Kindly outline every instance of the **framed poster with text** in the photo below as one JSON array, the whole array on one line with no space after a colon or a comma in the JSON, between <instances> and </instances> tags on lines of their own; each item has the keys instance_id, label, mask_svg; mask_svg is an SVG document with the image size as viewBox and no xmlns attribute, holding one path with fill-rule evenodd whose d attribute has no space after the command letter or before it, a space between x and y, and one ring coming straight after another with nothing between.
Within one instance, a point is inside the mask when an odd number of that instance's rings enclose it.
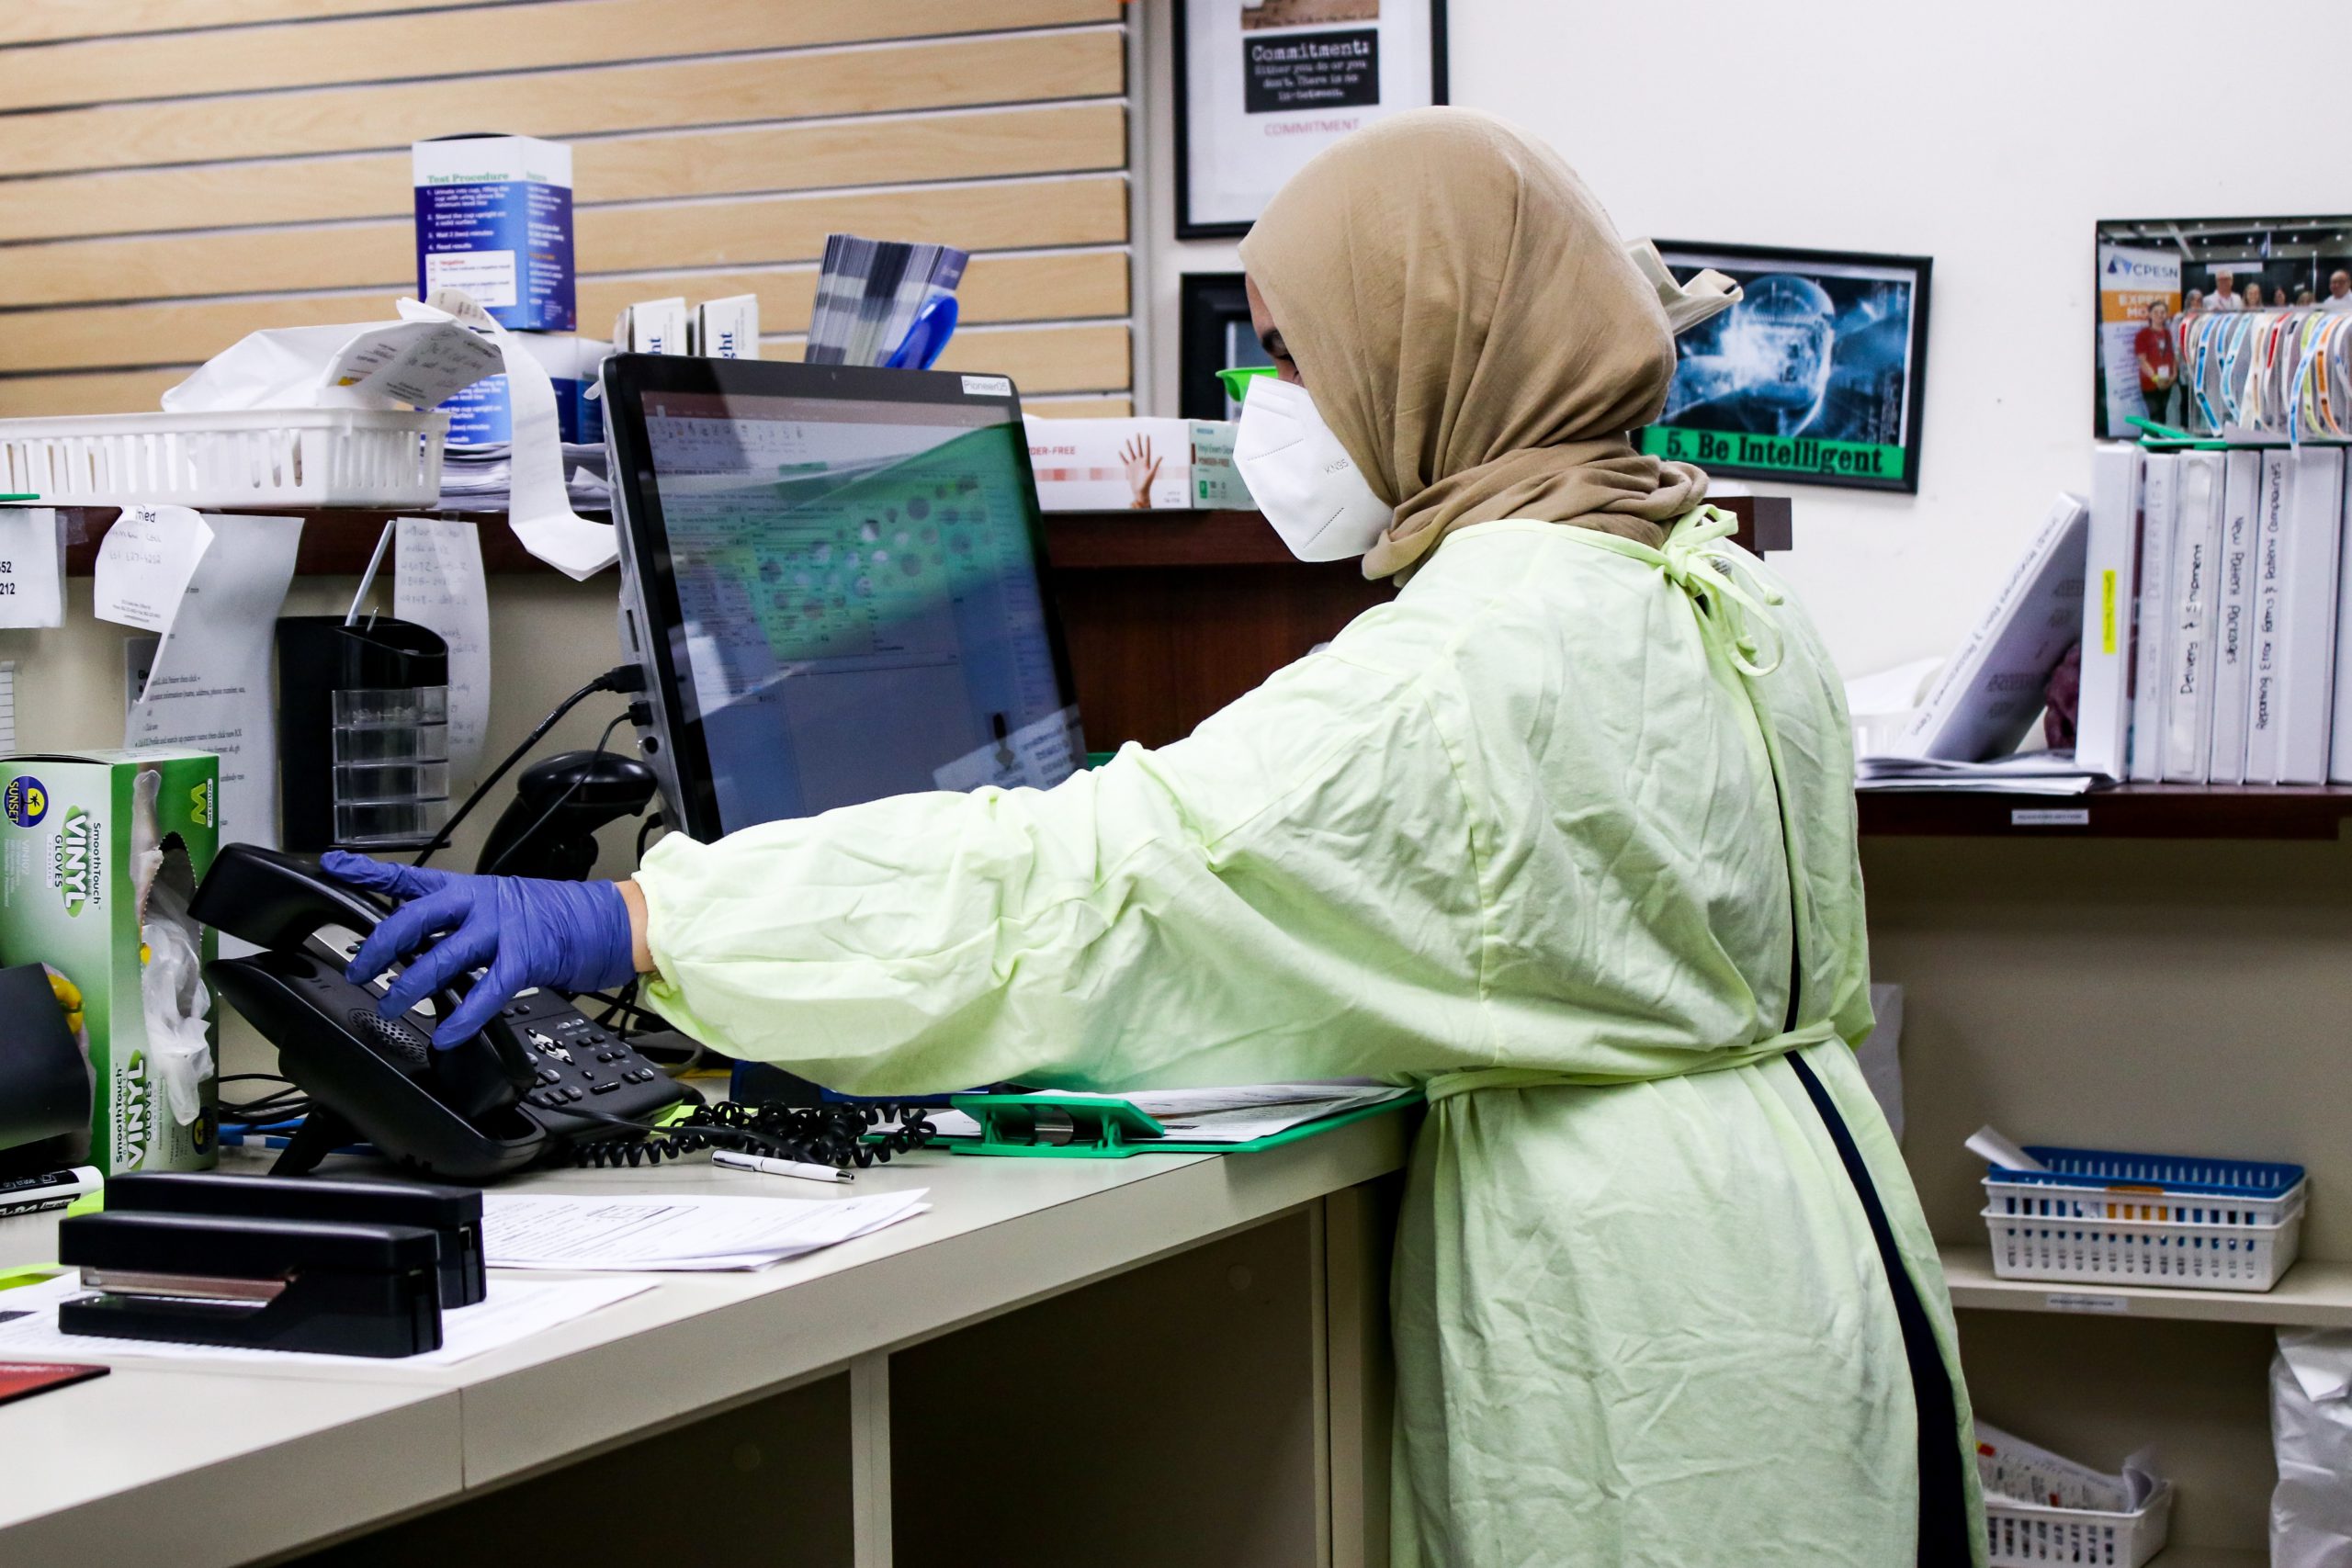
<instances>
[{"instance_id":1,"label":"framed poster with text","mask_svg":"<svg viewBox=\"0 0 2352 1568\"><path fill-rule=\"evenodd\" d=\"M1677 338L1677 367L1665 410L1635 440L1644 453L1695 463L1713 475L1917 492L1931 262L1928 257L1658 241L1656 248L1679 282L1710 268L1727 274L1744 290L1742 301Z\"/></svg>"},{"instance_id":2,"label":"framed poster with text","mask_svg":"<svg viewBox=\"0 0 2352 1568\"><path fill-rule=\"evenodd\" d=\"M1315 153L1347 133L1396 111L1447 102L1444 0L1174 0L1177 237L1183 240L1245 234L1272 194Z\"/></svg>"}]
</instances>

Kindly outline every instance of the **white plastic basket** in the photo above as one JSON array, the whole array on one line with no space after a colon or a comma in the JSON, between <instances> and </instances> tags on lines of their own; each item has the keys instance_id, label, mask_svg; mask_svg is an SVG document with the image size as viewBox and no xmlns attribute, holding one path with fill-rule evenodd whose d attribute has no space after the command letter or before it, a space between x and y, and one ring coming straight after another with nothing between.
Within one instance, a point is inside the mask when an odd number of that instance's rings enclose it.
<instances>
[{"instance_id":1,"label":"white plastic basket","mask_svg":"<svg viewBox=\"0 0 2352 1568\"><path fill-rule=\"evenodd\" d=\"M2002 1279L2266 1292L2273 1288L2297 1258L2309 1184L2300 1166L2038 1147L2028 1150L2052 1168L2030 1173L1993 1167L1984 1180L1994 1275Z\"/></svg>"},{"instance_id":2,"label":"white plastic basket","mask_svg":"<svg viewBox=\"0 0 2352 1568\"><path fill-rule=\"evenodd\" d=\"M2042 1565L2064 1564L2071 1568L2140 1568L2165 1546L2174 1490L2170 1483L2162 1483L2136 1513L2127 1514L2048 1506L1988 1496L1984 1500L1990 1568L2039 1568Z\"/></svg>"},{"instance_id":3,"label":"white plastic basket","mask_svg":"<svg viewBox=\"0 0 2352 1568\"><path fill-rule=\"evenodd\" d=\"M1995 1276L2003 1279L2255 1292L2270 1291L2297 1258L2302 1216L2299 1212L2284 1223L2267 1225L2214 1225L2178 1222L2136 1222L2018 1218L1988 1209L1983 1213L1987 1223Z\"/></svg>"},{"instance_id":4,"label":"white plastic basket","mask_svg":"<svg viewBox=\"0 0 2352 1568\"><path fill-rule=\"evenodd\" d=\"M172 503L198 506L428 506L439 500L447 412L348 410L264 410L202 413L167 412L0 421L0 493L29 493L57 504Z\"/></svg>"}]
</instances>

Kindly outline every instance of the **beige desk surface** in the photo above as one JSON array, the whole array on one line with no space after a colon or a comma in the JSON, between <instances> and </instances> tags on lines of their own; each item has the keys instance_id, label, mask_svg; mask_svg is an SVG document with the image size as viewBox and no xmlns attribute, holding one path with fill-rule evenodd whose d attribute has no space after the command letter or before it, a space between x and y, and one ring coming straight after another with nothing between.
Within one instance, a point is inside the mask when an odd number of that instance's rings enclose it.
<instances>
[{"instance_id":1,"label":"beige desk surface","mask_svg":"<svg viewBox=\"0 0 2352 1568\"><path fill-rule=\"evenodd\" d=\"M914 1342L1198 1244L1401 1167L1408 1119L1387 1115L1271 1150L1233 1156L1142 1156L1125 1160L979 1159L928 1151L859 1176L854 1193L927 1187L932 1211L876 1235L757 1273L655 1275L651 1291L518 1345L446 1368L360 1360L325 1371L144 1363L92 1340L85 1359L117 1365L113 1376L0 1408L0 1562L42 1562L33 1544L74 1540L80 1562L132 1561L132 1541L169 1541L175 1568L234 1563L540 1469L840 1369L853 1358ZM512 1187L556 1193L721 1192L823 1199L833 1189L690 1164L652 1170L531 1174ZM53 1226L0 1240L0 1265L50 1249Z\"/></svg>"}]
</instances>

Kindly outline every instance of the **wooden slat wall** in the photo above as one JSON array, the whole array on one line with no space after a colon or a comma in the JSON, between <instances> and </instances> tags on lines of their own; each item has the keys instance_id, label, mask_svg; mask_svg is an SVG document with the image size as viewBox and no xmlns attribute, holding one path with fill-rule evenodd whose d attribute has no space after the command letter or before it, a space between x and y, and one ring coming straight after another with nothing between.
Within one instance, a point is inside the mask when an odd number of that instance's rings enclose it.
<instances>
[{"instance_id":1,"label":"wooden slat wall","mask_svg":"<svg viewBox=\"0 0 2352 1568\"><path fill-rule=\"evenodd\" d=\"M770 356L797 357L827 232L947 241L976 253L960 294L965 325L942 365L1010 374L1044 412L1126 412L1132 382L1122 0L14 0L0 8L0 417L144 410L194 366L254 328L390 319L391 299L414 289L408 143L424 136L489 128L558 138L573 146L581 332L601 337L622 305L640 299L758 293Z\"/></svg>"}]
</instances>

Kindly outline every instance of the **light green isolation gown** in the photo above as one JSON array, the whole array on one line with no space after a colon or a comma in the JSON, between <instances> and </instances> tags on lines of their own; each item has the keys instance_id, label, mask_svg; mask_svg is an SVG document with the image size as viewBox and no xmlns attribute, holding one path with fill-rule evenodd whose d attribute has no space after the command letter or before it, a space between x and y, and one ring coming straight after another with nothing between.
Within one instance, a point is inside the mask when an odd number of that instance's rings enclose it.
<instances>
[{"instance_id":1,"label":"light green isolation gown","mask_svg":"<svg viewBox=\"0 0 2352 1568\"><path fill-rule=\"evenodd\" d=\"M1450 535L1400 593L1170 747L1134 747L1052 790L915 795L752 829L709 845L666 838L640 872L659 975L651 1005L695 1036L857 1093L932 1091L1008 1077L1066 1087L1186 1086L1363 1075L1427 1086L1433 1103L1412 1159L1393 1292L1399 1378L1394 1552L1400 1568L1630 1564L1907 1568L1916 1555L1917 1431L1909 1369L1879 1252L1834 1144L1781 1051L1799 1047L1863 1151L1953 1376L1961 1464L1969 1417L1941 1273L1897 1148L1849 1053L1871 1025L1847 719L1837 677L1809 623L1705 510L1681 522L1663 551L1547 522L1487 522ZM1803 1014L1785 1038L1793 915Z\"/></svg>"}]
</instances>

